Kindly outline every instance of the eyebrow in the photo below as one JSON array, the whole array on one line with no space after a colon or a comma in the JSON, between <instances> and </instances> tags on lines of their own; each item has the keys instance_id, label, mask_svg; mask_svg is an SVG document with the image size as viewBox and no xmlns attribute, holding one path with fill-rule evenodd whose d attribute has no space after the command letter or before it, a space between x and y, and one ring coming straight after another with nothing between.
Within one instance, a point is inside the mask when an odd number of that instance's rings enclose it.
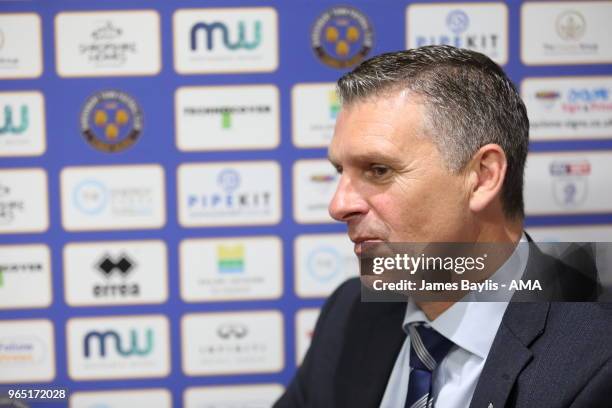
<instances>
[{"instance_id":1,"label":"eyebrow","mask_svg":"<svg viewBox=\"0 0 612 408\"><path fill-rule=\"evenodd\" d=\"M361 164L365 163L369 164L376 163L384 164L388 165L392 167L398 167L402 165L402 159L396 155L392 156L388 154L383 153L379 151L373 151L369 152L359 153L349 155L348 162ZM328 152L328 159L332 165L336 166L340 165L339 161L330 154Z\"/></svg>"}]
</instances>

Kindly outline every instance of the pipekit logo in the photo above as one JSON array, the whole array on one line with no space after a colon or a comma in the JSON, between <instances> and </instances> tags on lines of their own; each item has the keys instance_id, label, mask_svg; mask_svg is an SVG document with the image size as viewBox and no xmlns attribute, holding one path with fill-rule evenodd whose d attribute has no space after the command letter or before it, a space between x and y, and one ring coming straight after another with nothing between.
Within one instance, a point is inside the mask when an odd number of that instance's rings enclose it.
<instances>
[{"instance_id":1,"label":"pipekit logo","mask_svg":"<svg viewBox=\"0 0 612 408\"><path fill-rule=\"evenodd\" d=\"M588 195L588 180L591 173L591 163L586 159L578 159L569 161L553 161L550 165L549 169L552 180L553 194L556 202L561 206L567 208L572 208L579 207L586 199Z\"/></svg>"},{"instance_id":2,"label":"pipekit logo","mask_svg":"<svg viewBox=\"0 0 612 408\"><path fill-rule=\"evenodd\" d=\"M196 73L274 71L278 64L277 16L275 9L266 7L253 8L188 9L176 10L173 18L175 55L175 67L177 72L185 74Z\"/></svg>"},{"instance_id":3,"label":"pipekit logo","mask_svg":"<svg viewBox=\"0 0 612 408\"><path fill-rule=\"evenodd\" d=\"M273 162L249 163L190 164L179 167L179 194L181 206L179 216L181 224L189 226L214 225L267 224L275 223L280 219L279 186L279 169L277 164Z\"/></svg>"},{"instance_id":4,"label":"pipekit logo","mask_svg":"<svg viewBox=\"0 0 612 408\"><path fill-rule=\"evenodd\" d=\"M486 4L478 5L457 3L452 5L440 4L425 5L421 4L408 6L406 11L407 29L407 48L415 48L428 45L451 45L456 47L469 49L483 53L498 63L503 65L507 60L507 7L502 4Z\"/></svg>"},{"instance_id":5,"label":"pipekit logo","mask_svg":"<svg viewBox=\"0 0 612 408\"><path fill-rule=\"evenodd\" d=\"M115 90L110 90L97 93L88 98L81 113L81 130L87 141L96 149L107 152L119 152L131 147L137 140L142 132L143 122L143 113L133 97L124 92Z\"/></svg>"},{"instance_id":6,"label":"pipekit logo","mask_svg":"<svg viewBox=\"0 0 612 408\"><path fill-rule=\"evenodd\" d=\"M146 377L163 377L169 373L169 353L168 322L166 316L156 315L151 316L121 316L94 318L74 318L69 320L67 326L68 352L68 369L70 376L74 379L100 379Z\"/></svg>"},{"instance_id":7,"label":"pipekit logo","mask_svg":"<svg viewBox=\"0 0 612 408\"><path fill-rule=\"evenodd\" d=\"M372 27L367 17L360 11L352 7L334 7L327 10L317 18L311 31L311 41L314 52L318 59L330 67L342 69L351 67L361 62L369 53L373 46L373 40L374 36Z\"/></svg>"},{"instance_id":8,"label":"pipekit logo","mask_svg":"<svg viewBox=\"0 0 612 408\"><path fill-rule=\"evenodd\" d=\"M225 168L220 171L217 176L217 186L221 193L193 195L188 195L188 207L193 210L192 215L200 211L206 211L224 213L228 213L242 211L247 213L256 214L260 213L264 214L268 213L271 205L271 191L251 191L242 193L238 191L241 186L242 182L240 173L234 169L230 168Z\"/></svg>"}]
</instances>

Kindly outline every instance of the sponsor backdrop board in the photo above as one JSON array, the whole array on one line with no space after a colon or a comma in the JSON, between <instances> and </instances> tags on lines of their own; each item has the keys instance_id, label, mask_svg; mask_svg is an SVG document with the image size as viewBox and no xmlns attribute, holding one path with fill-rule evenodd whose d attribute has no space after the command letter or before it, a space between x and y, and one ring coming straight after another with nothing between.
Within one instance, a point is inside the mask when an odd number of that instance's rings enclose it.
<instances>
[{"instance_id":1,"label":"sponsor backdrop board","mask_svg":"<svg viewBox=\"0 0 612 408\"><path fill-rule=\"evenodd\" d=\"M281 394L307 350L323 300L347 278L358 275L358 264L344 226L328 217L326 206L340 178L325 160L341 105L334 91L334 81L365 58L385 52L426 44L451 44L484 52L505 68L525 99L531 123L531 149L526 176L527 229L536 241L612 241L612 197L609 184L612 163L612 1L348 0L191 1L191 0L0 1L0 386L67 389L72 396L56 406L266 407Z\"/></svg>"}]
</instances>

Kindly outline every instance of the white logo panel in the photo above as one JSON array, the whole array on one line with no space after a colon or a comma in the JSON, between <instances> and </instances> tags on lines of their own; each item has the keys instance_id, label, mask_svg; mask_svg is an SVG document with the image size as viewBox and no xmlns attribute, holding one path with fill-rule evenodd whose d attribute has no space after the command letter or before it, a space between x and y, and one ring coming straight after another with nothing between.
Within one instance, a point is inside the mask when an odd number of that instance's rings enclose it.
<instances>
[{"instance_id":1,"label":"white logo panel","mask_svg":"<svg viewBox=\"0 0 612 408\"><path fill-rule=\"evenodd\" d=\"M530 139L535 140L597 138L612 138L612 77L567 77L563 78L528 78L523 81L521 89L522 97L526 104L530 121Z\"/></svg>"},{"instance_id":2,"label":"white logo panel","mask_svg":"<svg viewBox=\"0 0 612 408\"><path fill-rule=\"evenodd\" d=\"M75 392L71 394L69 408L129 408L140 407L163 408L172 408L172 395L167 389L143 389L139 390L121 390L90 392Z\"/></svg>"},{"instance_id":3,"label":"white logo panel","mask_svg":"<svg viewBox=\"0 0 612 408\"><path fill-rule=\"evenodd\" d=\"M522 5L521 14L521 58L524 64L533 65L612 63L612 26L609 19L612 14L612 3L604 1L583 1L567 2L527 2Z\"/></svg>"},{"instance_id":4,"label":"white logo panel","mask_svg":"<svg viewBox=\"0 0 612 408\"><path fill-rule=\"evenodd\" d=\"M41 32L41 20L39 15L34 13L11 13L0 15L0 79L23 78L34 78L38 77L42 74L43 70L42 37Z\"/></svg>"},{"instance_id":5,"label":"white logo panel","mask_svg":"<svg viewBox=\"0 0 612 408\"><path fill-rule=\"evenodd\" d=\"M151 10L126 10L128 11L62 12L55 17L56 49L57 72L61 77L68 77L131 75L156 75L161 70L160 41L160 25L158 12Z\"/></svg>"},{"instance_id":6,"label":"white logo panel","mask_svg":"<svg viewBox=\"0 0 612 408\"><path fill-rule=\"evenodd\" d=\"M609 187L609 176L612 172L612 152L583 152L533 153L528 156L525 181L525 210L527 215L569 214L579 214L612 212L612 191Z\"/></svg>"},{"instance_id":7,"label":"white logo panel","mask_svg":"<svg viewBox=\"0 0 612 408\"><path fill-rule=\"evenodd\" d=\"M169 336L169 325L166 316L158 315L149 316L121 316L74 318L69 320L66 327L67 332L68 372L70 377L74 380L141 378L164 377L170 373Z\"/></svg>"},{"instance_id":8,"label":"white logo panel","mask_svg":"<svg viewBox=\"0 0 612 408\"><path fill-rule=\"evenodd\" d=\"M183 318L181 323L182 331L182 363L184 374L192 376L280 372L284 365L283 319L281 313L277 311L245 311L232 313L187 314Z\"/></svg>"},{"instance_id":9,"label":"white logo panel","mask_svg":"<svg viewBox=\"0 0 612 408\"><path fill-rule=\"evenodd\" d=\"M0 92L0 157L7 156L40 156L46 151L44 97L40 92L34 91L26 92Z\"/></svg>"},{"instance_id":10,"label":"white logo panel","mask_svg":"<svg viewBox=\"0 0 612 408\"><path fill-rule=\"evenodd\" d=\"M298 223L320 223L335 222L329 214L328 209L329 204L332 199L337 187L339 180L339 176L336 170L327 160L299 160L295 162L293 170L293 183L294 193L293 197L294 213L294 217Z\"/></svg>"},{"instance_id":11,"label":"white logo panel","mask_svg":"<svg viewBox=\"0 0 612 408\"><path fill-rule=\"evenodd\" d=\"M535 242L612 242L612 225L563 225L565 226L535 227L528 227L527 231Z\"/></svg>"},{"instance_id":12,"label":"white logo panel","mask_svg":"<svg viewBox=\"0 0 612 408\"><path fill-rule=\"evenodd\" d=\"M352 277L359 276L359 263L354 251L354 245L348 238L346 234L318 234L314 235L300 235L295 239L295 290L297 295L304 298L317 297L327 297L345 280Z\"/></svg>"},{"instance_id":13,"label":"white logo panel","mask_svg":"<svg viewBox=\"0 0 612 408\"><path fill-rule=\"evenodd\" d=\"M181 242L180 251L181 295L186 302L197 302L260 299L276 299L282 295L283 276L282 263L282 247L281 240L277 237L238 237L234 238L198 239L188 239Z\"/></svg>"},{"instance_id":14,"label":"white logo panel","mask_svg":"<svg viewBox=\"0 0 612 408\"><path fill-rule=\"evenodd\" d=\"M284 390L283 386L279 384L254 384L252 385L222 386L192 387L188 388L184 393L184 408L266 408L271 407L282 394Z\"/></svg>"},{"instance_id":15,"label":"white logo panel","mask_svg":"<svg viewBox=\"0 0 612 408\"><path fill-rule=\"evenodd\" d=\"M24 320L0 321L0 383L49 382L55 378L55 364L54 331L52 323L48 320Z\"/></svg>"},{"instance_id":16,"label":"white logo panel","mask_svg":"<svg viewBox=\"0 0 612 408\"><path fill-rule=\"evenodd\" d=\"M47 307L52 303L51 266L50 251L46 245L40 244L30 245L0 245L0 309Z\"/></svg>"},{"instance_id":17,"label":"white logo panel","mask_svg":"<svg viewBox=\"0 0 612 408\"><path fill-rule=\"evenodd\" d=\"M277 224L281 219L280 169L277 162L268 161L258 162L232 162L201 164L184 164L179 166L177 174L178 179L179 221L182 226L186 227L236 225L254 225Z\"/></svg>"},{"instance_id":18,"label":"white logo panel","mask_svg":"<svg viewBox=\"0 0 612 408\"><path fill-rule=\"evenodd\" d=\"M161 241L116 241L110 242L75 243L67 244L64 248L64 280L66 300L70 306L79 306L134 304L163 303L168 297L167 277L167 249L165 243Z\"/></svg>"},{"instance_id":19,"label":"white logo panel","mask_svg":"<svg viewBox=\"0 0 612 408\"><path fill-rule=\"evenodd\" d=\"M63 169L61 176L62 220L65 229L70 231L93 230L120 230L128 228L161 228L165 223L165 193L163 168L158 165L132 165L128 166L110 166L68 167Z\"/></svg>"},{"instance_id":20,"label":"white logo panel","mask_svg":"<svg viewBox=\"0 0 612 408\"><path fill-rule=\"evenodd\" d=\"M321 310L317 308L310 308L308 309L301 309L296 314L296 331L295 335L296 341L296 365L300 366L310 346L314 332L315 326Z\"/></svg>"},{"instance_id":21,"label":"white logo panel","mask_svg":"<svg viewBox=\"0 0 612 408\"><path fill-rule=\"evenodd\" d=\"M253 8L181 9L176 11L173 16L174 44L174 58L175 70L181 74L251 72L267 72L276 71L278 64L278 20L276 10L268 7Z\"/></svg>"},{"instance_id":22,"label":"white logo panel","mask_svg":"<svg viewBox=\"0 0 612 408\"><path fill-rule=\"evenodd\" d=\"M406 40L407 48L415 48L427 45L450 45L460 48L464 48L483 53L501 66L508 61L508 11L505 3L464 3L414 4L407 7L406 12Z\"/></svg>"},{"instance_id":23,"label":"white logo panel","mask_svg":"<svg viewBox=\"0 0 612 408\"><path fill-rule=\"evenodd\" d=\"M175 96L176 137L177 147L183 151L228 150L245 149L269 149L278 146L280 139L280 109L278 88L273 85L253 85L246 86L183 87L178 89Z\"/></svg>"},{"instance_id":24,"label":"white logo panel","mask_svg":"<svg viewBox=\"0 0 612 408\"><path fill-rule=\"evenodd\" d=\"M327 147L332 139L336 118L341 108L340 102L335 89L335 83L304 83L296 84L292 89L292 120L293 126L292 133L294 145L301 148L308 148Z\"/></svg>"},{"instance_id":25,"label":"white logo panel","mask_svg":"<svg viewBox=\"0 0 612 408\"><path fill-rule=\"evenodd\" d=\"M47 179L47 175L44 170L36 168L29 169L12 169L0 170L0 233L42 232L48 229L49 223Z\"/></svg>"}]
</instances>

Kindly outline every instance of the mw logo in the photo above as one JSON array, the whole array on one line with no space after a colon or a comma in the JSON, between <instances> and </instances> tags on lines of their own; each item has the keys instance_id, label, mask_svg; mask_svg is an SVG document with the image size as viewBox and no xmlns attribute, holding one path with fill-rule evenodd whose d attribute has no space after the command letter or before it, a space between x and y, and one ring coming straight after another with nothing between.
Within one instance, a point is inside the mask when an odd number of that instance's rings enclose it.
<instances>
[{"instance_id":1,"label":"mw logo","mask_svg":"<svg viewBox=\"0 0 612 408\"><path fill-rule=\"evenodd\" d=\"M96 331L92 331L88 332L84 339L84 355L88 358L93 354L94 347L96 344L99 357L105 357L107 353L107 348L114 348L117 354L124 357L133 355L144 356L150 354L154 346L154 337L153 330L149 328L144 331L144 344L138 340L143 338L139 335L139 331L135 329L131 329L127 338L112 330L102 332Z\"/></svg>"},{"instance_id":2,"label":"mw logo","mask_svg":"<svg viewBox=\"0 0 612 408\"><path fill-rule=\"evenodd\" d=\"M246 25L243 21L239 21L237 25L238 33L236 41L232 42L230 39L230 33L226 24L219 22L209 23L199 22L192 27L190 34L190 49L195 52L198 48L198 34L202 32L206 41L206 49L210 51L214 48L215 30L220 33L224 46L230 50L236 50L241 49L252 50L256 48L260 45L262 37L261 30L261 21L255 21L253 27L253 41L247 43L246 34Z\"/></svg>"}]
</instances>

